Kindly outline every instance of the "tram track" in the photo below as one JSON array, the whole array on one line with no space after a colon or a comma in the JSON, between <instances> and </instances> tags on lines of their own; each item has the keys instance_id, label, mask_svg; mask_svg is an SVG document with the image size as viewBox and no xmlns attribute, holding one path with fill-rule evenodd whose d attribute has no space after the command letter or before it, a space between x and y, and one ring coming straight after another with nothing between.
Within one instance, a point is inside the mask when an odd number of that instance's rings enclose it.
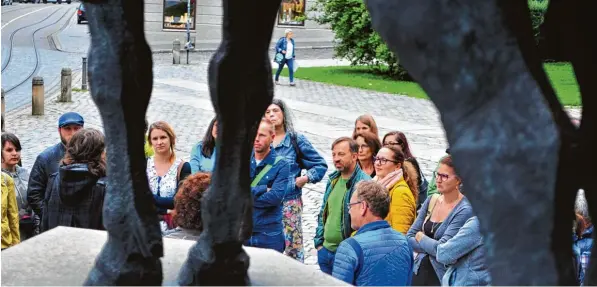
<instances>
[{"instance_id":1,"label":"tram track","mask_svg":"<svg viewBox=\"0 0 597 287\"><path fill-rule=\"evenodd\" d=\"M30 79L38 72L40 65L40 57L39 52L36 41L36 34L40 31L54 25L60 21L64 19L65 16L69 14L69 12L74 13L69 9L59 8L53 12L42 20L32 24L21 27L12 32L10 36L10 43L8 51L8 58L5 65L2 68L2 74L8 68L12 61L12 53L14 45L14 35L19 31L23 29L37 25L44 22L60 11L66 10L64 14L59 18L55 21L46 25L41 26L34 31L31 36L33 44L33 50L35 57L35 65L32 71L21 81L14 85L10 87L5 89L5 93L8 93L17 88L25 83Z\"/></svg>"}]
</instances>

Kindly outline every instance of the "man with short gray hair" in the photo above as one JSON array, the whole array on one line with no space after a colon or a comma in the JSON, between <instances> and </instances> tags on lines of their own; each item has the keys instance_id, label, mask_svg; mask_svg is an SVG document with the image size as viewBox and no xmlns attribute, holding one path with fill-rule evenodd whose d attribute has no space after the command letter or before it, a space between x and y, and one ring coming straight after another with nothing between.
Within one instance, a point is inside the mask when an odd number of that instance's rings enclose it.
<instances>
[{"instance_id":1,"label":"man with short gray hair","mask_svg":"<svg viewBox=\"0 0 597 287\"><path fill-rule=\"evenodd\" d=\"M356 286L407 286L411 284L413 261L413 251L404 235L394 230L384 218L389 214L390 197L385 187L373 181L363 181L356 184L356 189L350 200L349 207L352 228L357 231L355 235L346 239L339 245L335 258L332 275L336 278Z\"/></svg>"}]
</instances>

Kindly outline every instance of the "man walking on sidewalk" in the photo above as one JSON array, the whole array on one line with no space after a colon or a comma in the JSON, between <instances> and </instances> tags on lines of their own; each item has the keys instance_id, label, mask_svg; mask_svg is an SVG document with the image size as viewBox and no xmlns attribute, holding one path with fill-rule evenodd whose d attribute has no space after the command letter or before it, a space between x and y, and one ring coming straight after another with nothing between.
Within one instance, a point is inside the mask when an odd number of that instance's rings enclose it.
<instances>
[{"instance_id":1,"label":"man walking on sidewalk","mask_svg":"<svg viewBox=\"0 0 597 287\"><path fill-rule=\"evenodd\" d=\"M28 184L27 199L35 214L36 227L39 227L40 219L43 215L41 209L50 175L58 171L61 159L64 157L66 145L76 132L83 128L84 124L84 119L80 114L73 112L67 112L60 117L58 121L58 130L61 141L58 143L48 148L38 155L31 171Z\"/></svg>"},{"instance_id":2,"label":"man walking on sidewalk","mask_svg":"<svg viewBox=\"0 0 597 287\"><path fill-rule=\"evenodd\" d=\"M247 246L272 249L282 253L285 247L285 240L283 231L282 214L282 204L289 185L290 169L289 164L284 156L277 156L271 145L275 136L274 128L271 122L264 118L260 123L254 143L254 152L251 158L250 174L251 178L251 190L253 198L253 227L252 236L243 244Z\"/></svg>"},{"instance_id":3,"label":"man walking on sidewalk","mask_svg":"<svg viewBox=\"0 0 597 287\"><path fill-rule=\"evenodd\" d=\"M323 199L321 210L318 217L318 224L314 240L314 244L317 249L318 261L321 271L331 275L334 262L335 253L338 246L342 241L350 236L352 232L349 210L349 201L353 193L354 187L358 182L371 179L371 177L361 170L357 163L359 145L352 139L347 137L343 137L336 140L332 145L332 156L336 171L331 174L328 181Z\"/></svg>"}]
</instances>

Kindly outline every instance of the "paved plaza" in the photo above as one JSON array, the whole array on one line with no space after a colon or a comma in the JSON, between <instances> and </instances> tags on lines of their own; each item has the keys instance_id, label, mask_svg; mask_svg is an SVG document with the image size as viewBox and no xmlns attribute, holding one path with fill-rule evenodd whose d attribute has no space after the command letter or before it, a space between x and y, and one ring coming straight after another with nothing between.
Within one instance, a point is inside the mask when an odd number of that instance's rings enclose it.
<instances>
[{"instance_id":1,"label":"paved plaza","mask_svg":"<svg viewBox=\"0 0 597 287\"><path fill-rule=\"evenodd\" d=\"M334 171L331 159L331 143L338 137L351 135L356 117L366 113L373 115L379 127L381 135L391 130L401 130L407 135L412 150L428 180L440 157L444 155L447 144L437 110L430 101L400 96L299 80L296 87L288 87L288 79L282 78L282 85L276 86L275 97L285 100L292 110L296 129L307 136L316 148L326 159L330 168L327 173ZM209 53L192 53L191 65L172 65L171 54L157 52L154 56L154 88L147 115L148 122L163 120L171 124L177 133L176 153L188 161L191 149L202 137L214 113L209 96L206 71ZM73 103L56 103L57 90L52 88L47 97L44 116L31 116L31 105L9 110L6 116L6 130L14 133L20 138L23 148L22 156L24 167L30 168L38 154L47 147L58 142L57 119L63 112L76 111L84 116L86 127L102 128L102 122L97 109L88 92L73 92ZM317 215L319 211L327 177L321 183L306 186L303 193L304 207L304 224L306 255L305 264L317 266L317 256L313 244ZM61 48L71 56L80 59L87 47L80 47L77 40L84 32L77 30L66 29L61 39ZM340 63L330 59L330 50L304 50L302 66L332 65ZM74 68L73 85L80 88L81 78L80 70ZM573 116L578 117L579 110L570 110Z\"/></svg>"}]
</instances>

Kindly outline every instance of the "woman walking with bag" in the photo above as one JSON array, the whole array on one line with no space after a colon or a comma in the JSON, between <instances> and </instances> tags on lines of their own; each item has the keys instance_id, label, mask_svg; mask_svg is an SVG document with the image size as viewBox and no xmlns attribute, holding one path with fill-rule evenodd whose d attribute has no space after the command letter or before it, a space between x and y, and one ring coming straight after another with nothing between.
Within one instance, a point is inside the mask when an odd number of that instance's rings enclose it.
<instances>
[{"instance_id":1,"label":"woman walking with bag","mask_svg":"<svg viewBox=\"0 0 597 287\"><path fill-rule=\"evenodd\" d=\"M285 29L285 36L279 39L276 45L276 54L274 58L275 62L279 64L275 77L275 83L279 85L279 77L284 67L284 65L288 65L290 82L290 86L295 86L294 79L294 60L296 55L295 52L295 42L293 38L293 33L291 29Z\"/></svg>"}]
</instances>

